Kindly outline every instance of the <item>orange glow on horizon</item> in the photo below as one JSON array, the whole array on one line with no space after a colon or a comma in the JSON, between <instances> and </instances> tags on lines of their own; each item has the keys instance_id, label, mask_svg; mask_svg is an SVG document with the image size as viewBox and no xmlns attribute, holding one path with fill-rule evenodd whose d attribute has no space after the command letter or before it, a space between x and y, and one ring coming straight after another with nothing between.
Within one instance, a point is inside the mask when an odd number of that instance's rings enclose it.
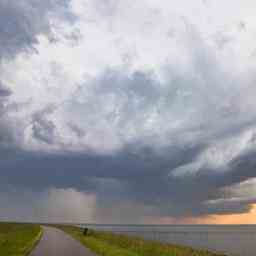
<instances>
[{"instance_id":1,"label":"orange glow on horizon","mask_svg":"<svg viewBox=\"0 0 256 256\"><path fill-rule=\"evenodd\" d=\"M215 218L215 223L212 224L256 224L256 204L253 204L251 209L248 213L238 214L233 214L221 216L213 216L214 220Z\"/></svg>"},{"instance_id":2,"label":"orange glow on horizon","mask_svg":"<svg viewBox=\"0 0 256 256\"><path fill-rule=\"evenodd\" d=\"M160 224L256 224L256 204L251 205L251 210L247 213L239 214L219 215L211 215L203 217L192 217L177 219L170 217L161 218L160 220ZM148 219L149 222L155 223L155 222L159 223L159 219L158 221L154 221L153 219Z\"/></svg>"}]
</instances>

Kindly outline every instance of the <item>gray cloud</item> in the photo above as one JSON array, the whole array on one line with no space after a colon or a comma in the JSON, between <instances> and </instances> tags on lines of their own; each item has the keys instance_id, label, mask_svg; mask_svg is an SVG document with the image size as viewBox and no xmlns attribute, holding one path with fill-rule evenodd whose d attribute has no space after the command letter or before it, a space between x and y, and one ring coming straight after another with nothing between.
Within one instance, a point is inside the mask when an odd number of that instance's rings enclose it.
<instances>
[{"instance_id":1,"label":"gray cloud","mask_svg":"<svg viewBox=\"0 0 256 256\"><path fill-rule=\"evenodd\" d=\"M12 94L11 90L6 87L0 82L0 97L7 97L11 95Z\"/></svg>"},{"instance_id":2,"label":"gray cloud","mask_svg":"<svg viewBox=\"0 0 256 256\"><path fill-rule=\"evenodd\" d=\"M45 108L33 114L32 119L32 125L33 137L36 139L48 144L54 144L55 141L57 136L56 127L53 121L49 120L47 117L55 111L56 107L54 105L50 105Z\"/></svg>"},{"instance_id":3,"label":"gray cloud","mask_svg":"<svg viewBox=\"0 0 256 256\"><path fill-rule=\"evenodd\" d=\"M11 145L15 144L16 139L18 140L19 135L17 134L19 133L15 128L15 121L12 121L8 115L11 111L9 99L12 94L11 90L9 89L0 82L0 149L2 145Z\"/></svg>"},{"instance_id":4,"label":"gray cloud","mask_svg":"<svg viewBox=\"0 0 256 256\"><path fill-rule=\"evenodd\" d=\"M95 198L93 195L79 192L73 189L56 189L52 188L39 192L32 191L28 189L17 189L13 187L9 187L6 191L0 193L0 201L2 210L0 214L2 221L7 221L48 222L84 222L93 221L95 206Z\"/></svg>"},{"instance_id":5,"label":"gray cloud","mask_svg":"<svg viewBox=\"0 0 256 256\"><path fill-rule=\"evenodd\" d=\"M72 154L51 155L19 152L9 152L1 162L1 169L5 170L1 174L1 183L10 186L22 189L29 188L35 191L44 190L53 186L62 189L73 187L81 191L96 194L98 211L105 211L111 206L116 206L120 201L140 205L146 209L155 216L175 216L179 218L183 216L196 216L212 214L223 214L247 212L254 199L239 198L234 202L227 197L223 197L223 190L234 185L255 177L254 168L255 168L254 151L242 157L238 157L231 162L228 170L220 170L200 169L197 174L184 177L173 177L169 172L182 164L193 162L202 151L204 147L199 147L186 150L179 149L176 156L171 153L171 149L165 151L165 155L157 156L147 148L141 149L135 154L129 150L110 156L106 156L91 154L82 155ZM23 171L19 173L18 169Z\"/></svg>"},{"instance_id":6,"label":"gray cloud","mask_svg":"<svg viewBox=\"0 0 256 256\"><path fill-rule=\"evenodd\" d=\"M9 151L9 157L2 159L1 163L4 170L1 176L1 182L6 185L37 190L42 190L54 187L61 189L74 188L97 195L97 209L104 212L111 205L115 206L119 201L130 202L130 204L141 205L141 210L145 215L148 211L155 216L174 216L179 218L183 216L198 216L212 214L223 214L247 212L253 199L247 200L243 199L229 202L228 196L224 201L222 194L222 190L245 181L256 176L254 172L255 164L254 158L255 152L253 148L242 154L238 155L222 167L210 167L206 165L200 165L194 173L192 165L189 169L189 174L178 176L173 175L178 168L196 163L202 154L210 147L225 139L240 136L245 131L254 127L254 118L246 120L242 117L230 127L230 121L233 114L222 115L223 108L210 108L211 118L207 118L204 114L204 105L211 101L203 101L194 116L195 121L173 132L162 130L171 114L179 114L183 107L180 103L180 96L169 89L162 91L150 74L136 73L129 77L117 72L110 72L91 82L93 86L92 95L85 103L78 102L79 98L84 95L83 88L79 88L72 100L67 106L77 116L82 113L88 123L88 127L83 126L87 132L85 134L74 121L81 125L81 120L70 119L69 128L80 138L86 137L88 132L95 132L92 128L101 118L112 124L112 131L116 131L121 128L125 132L129 131L128 127L135 126L139 135L117 151L105 154L99 154L91 151L76 153L65 152L51 153L16 151ZM56 139L56 127L50 117L56 110L55 106L51 105L34 113L32 117L32 129L34 138L52 145L58 143ZM163 127L148 136L145 129L142 125L157 106L158 112L157 120L151 128ZM114 104L112 109L106 111L105 104L111 95L112 99L114 93L119 101ZM186 104L191 107L198 99L198 90L195 95L190 95ZM179 85L185 85L186 81L176 80ZM172 108L170 113L168 109L170 99ZM189 141L190 133L195 135ZM158 140L162 135L165 141ZM214 117L214 122L210 119ZM105 87L101 88L102 83ZM216 203L207 203L212 201Z\"/></svg>"},{"instance_id":7,"label":"gray cloud","mask_svg":"<svg viewBox=\"0 0 256 256\"><path fill-rule=\"evenodd\" d=\"M35 50L34 45L38 43L37 35L43 34L51 38L51 30L50 19L52 14L54 13L55 18L64 16L71 17L71 15L68 8L69 0L61 0L63 1L55 0L37 1L27 0L16 1L0 0L0 58L9 57L14 57L18 53L22 51Z\"/></svg>"},{"instance_id":8,"label":"gray cloud","mask_svg":"<svg viewBox=\"0 0 256 256\"><path fill-rule=\"evenodd\" d=\"M84 137L86 134L86 132L78 126L77 125L73 123L69 123L68 125L71 131L77 135L75 136L78 136L80 138Z\"/></svg>"},{"instance_id":9,"label":"gray cloud","mask_svg":"<svg viewBox=\"0 0 256 256\"><path fill-rule=\"evenodd\" d=\"M185 20L182 33L176 27L170 43L177 40L182 52L177 60L168 59L158 68L138 68L140 63L134 69L121 66L100 70L96 75L79 80L79 88L76 83L72 90L68 90L63 83L67 79L52 79L47 85L43 84L40 89L47 88L46 98L40 101L41 105L31 101L36 107L25 106L24 114L20 114L22 107L20 102L12 101L15 92L0 83L0 167L1 173L0 188L3 192L13 188L23 190L29 189L38 195L53 188L60 192L48 207L52 207L54 201L65 202L59 194L71 188L78 193L92 194L97 197L96 206L99 216L123 202L121 211L127 214L129 207L138 207L135 214L158 216L172 216L177 217L248 212L255 198L248 196L232 198L235 193L232 188L255 177L255 122L256 118L255 105L254 73L239 76L226 67L218 49L209 45L195 27ZM15 1L0 0L0 58L1 62L10 61L21 52L37 51L38 35L45 35L53 44L59 37L54 36L51 19L63 19L67 22L72 22L75 18L69 11L69 1ZM105 18L114 17L117 11L117 1L95 1L96 6L101 5L98 14ZM217 44L221 48L233 43L232 37L227 34L217 37ZM77 43L71 46L75 48L81 43L82 37L77 31L69 36ZM65 75L66 70L59 73L55 65L55 72L45 72L54 78ZM51 83L54 83L54 90L58 97L51 94ZM34 80L36 88L38 80L45 81L43 76ZM2 197L3 205L8 205L6 198ZM68 91L66 98L62 95L62 91ZM49 214L55 218L60 212ZM52 100L55 105L47 105ZM47 218L47 211L42 218ZM70 78L75 77L71 71Z\"/></svg>"},{"instance_id":10,"label":"gray cloud","mask_svg":"<svg viewBox=\"0 0 256 256\"><path fill-rule=\"evenodd\" d=\"M16 1L0 0L0 74L1 76L3 63L8 60L11 61L18 54L24 52L31 52L36 53L36 46L38 43L38 35L45 35L50 41L53 36L52 29L55 24L51 22L52 18L57 19L62 19L66 22L73 22L75 18L71 13L69 8L70 0L60 0L33 1L35 0ZM23 133L21 122L10 117L10 113L17 112L27 106L29 105L24 102L17 102L12 100L12 91L0 81L0 142L11 145L14 144L18 145L23 139L24 134ZM53 135L54 124L45 119L41 119L34 117L34 121L38 120L34 124L34 130L35 136L49 143L51 138L47 135L47 131Z\"/></svg>"}]
</instances>

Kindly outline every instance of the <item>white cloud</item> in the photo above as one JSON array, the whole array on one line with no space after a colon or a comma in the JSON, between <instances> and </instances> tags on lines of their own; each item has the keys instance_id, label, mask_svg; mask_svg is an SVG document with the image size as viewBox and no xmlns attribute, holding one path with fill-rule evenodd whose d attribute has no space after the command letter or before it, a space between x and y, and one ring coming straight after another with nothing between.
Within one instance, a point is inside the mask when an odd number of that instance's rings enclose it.
<instances>
[{"instance_id":1,"label":"white cloud","mask_svg":"<svg viewBox=\"0 0 256 256\"><path fill-rule=\"evenodd\" d=\"M78 17L77 23L64 27L60 20L55 26L54 36L61 39L52 45L44 36L38 37L39 44L36 48L39 54L22 54L13 61L6 63L3 67L3 79L14 92L11 100L31 103L26 112L17 114L17 118L26 118L27 128L26 148L35 143L29 131L29 116L50 104L55 104L57 108L49 121L53 121L60 136L59 147L93 148L99 151L102 146L107 151L121 147L122 143L149 136L170 137L189 130L197 129L191 136L196 138L196 134L215 132L228 127L225 115L233 121L233 112L238 112L241 116L249 112L253 115L255 106L253 96L254 66L249 56L248 48L253 55L254 28L251 21L247 26L250 31L239 31L238 26L244 15L248 18L251 12L252 2L242 3L236 0L233 11L209 0L206 5L201 1L190 4L171 2L167 1L161 4L155 1L146 1L130 3L123 1L109 1L104 4L100 1L85 1L74 0L71 4L73 11ZM86 130L87 140L80 144L70 132L65 122L72 120L82 129ZM220 50L216 44L216 39L225 33L231 34L232 39L225 48ZM79 38L75 45L70 45L70 37L66 37L74 30L79 32ZM152 80L138 81L132 78L134 71L138 71ZM112 71L114 86L109 87L107 79ZM219 20L226 24L224 30L219 29ZM134 83L134 91L130 94L130 83ZM207 131L201 131L200 126L205 126ZM107 116L116 116L115 121ZM153 85L139 84L142 83L154 83ZM139 95L144 90L146 95Z\"/></svg>"}]
</instances>

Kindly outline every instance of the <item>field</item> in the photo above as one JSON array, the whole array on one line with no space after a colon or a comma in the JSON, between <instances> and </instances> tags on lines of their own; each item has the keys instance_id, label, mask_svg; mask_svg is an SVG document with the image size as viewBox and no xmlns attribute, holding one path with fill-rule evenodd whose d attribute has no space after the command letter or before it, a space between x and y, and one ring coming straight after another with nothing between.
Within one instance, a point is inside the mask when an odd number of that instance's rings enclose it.
<instances>
[{"instance_id":1,"label":"field","mask_svg":"<svg viewBox=\"0 0 256 256\"><path fill-rule=\"evenodd\" d=\"M74 227L66 226L57 226L64 231L68 233L78 240L87 247L99 255L106 256L150 256L154 255L161 256L225 256L223 255L217 254L202 250L195 250L191 248L187 247L165 244L159 242L149 241L139 238L135 238L124 235L118 235L108 232L98 232L90 230L88 234L85 237L82 232L82 229Z\"/></svg>"},{"instance_id":2,"label":"field","mask_svg":"<svg viewBox=\"0 0 256 256\"><path fill-rule=\"evenodd\" d=\"M25 224L0 223L0 255L3 256L23 256L28 255L28 254L40 238L42 233L41 229L39 225Z\"/></svg>"}]
</instances>

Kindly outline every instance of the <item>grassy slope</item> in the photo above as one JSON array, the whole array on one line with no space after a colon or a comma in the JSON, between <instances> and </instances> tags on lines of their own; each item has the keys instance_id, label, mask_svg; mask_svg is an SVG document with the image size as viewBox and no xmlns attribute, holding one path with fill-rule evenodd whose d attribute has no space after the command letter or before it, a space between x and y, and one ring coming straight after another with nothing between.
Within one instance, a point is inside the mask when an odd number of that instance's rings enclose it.
<instances>
[{"instance_id":1,"label":"grassy slope","mask_svg":"<svg viewBox=\"0 0 256 256\"><path fill-rule=\"evenodd\" d=\"M36 244L40 238L42 233L41 227L37 225L23 224L0 223L0 255L7 256L23 256L28 255L28 254Z\"/></svg>"},{"instance_id":2,"label":"grassy slope","mask_svg":"<svg viewBox=\"0 0 256 256\"><path fill-rule=\"evenodd\" d=\"M60 228L71 235L93 251L103 256L150 256L154 255L161 256L220 256L220 255L201 250L195 250L191 248L159 243L161 242L148 241L138 238L134 238L124 235L118 235L107 232L100 232L90 231L88 236L83 236L81 229L73 227L64 227L60 227Z\"/></svg>"}]
</instances>

